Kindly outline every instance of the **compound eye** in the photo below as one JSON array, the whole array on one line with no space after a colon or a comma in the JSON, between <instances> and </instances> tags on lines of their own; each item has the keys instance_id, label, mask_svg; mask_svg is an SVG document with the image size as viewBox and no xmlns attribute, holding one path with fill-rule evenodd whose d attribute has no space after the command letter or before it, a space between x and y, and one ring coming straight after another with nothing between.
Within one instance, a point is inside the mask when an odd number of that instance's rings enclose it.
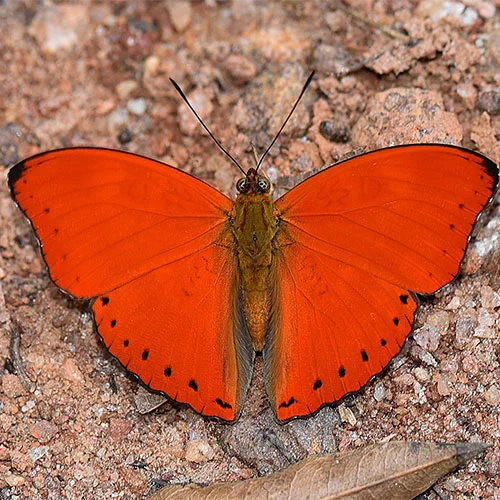
<instances>
[{"instance_id":1,"label":"compound eye","mask_svg":"<svg viewBox=\"0 0 500 500\"><path fill-rule=\"evenodd\" d=\"M258 180L258 187L261 192L267 192L271 189L271 185L269 180L265 177L260 176Z\"/></svg>"},{"instance_id":2,"label":"compound eye","mask_svg":"<svg viewBox=\"0 0 500 500\"><path fill-rule=\"evenodd\" d=\"M237 191L241 193L245 192L247 188L246 183L246 178L240 178L237 182L236 187Z\"/></svg>"}]
</instances>

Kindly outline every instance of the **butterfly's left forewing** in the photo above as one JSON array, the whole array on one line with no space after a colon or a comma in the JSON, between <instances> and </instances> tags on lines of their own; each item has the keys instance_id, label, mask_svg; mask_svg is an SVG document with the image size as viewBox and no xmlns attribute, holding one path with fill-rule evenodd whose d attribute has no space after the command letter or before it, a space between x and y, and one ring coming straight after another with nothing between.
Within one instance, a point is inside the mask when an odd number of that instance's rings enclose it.
<instances>
[{"instance_id":1,"label":"butterfly's left forewing","mask_svg":"<svg viewBox=\"0 0 500 500\"><path fill-rule=\"evenodd\" d=\"M203 182L175 168L150 159L126 152L94 148L71 148L41 153L18 164L9 171L9 183L13 197L30 221L41 244L41 249L52 279L61 288L76 296L90 298L124 284L158 267L177 260L195 250L212 243L223 230L233 204L231 200Z\"/></svg>"},{"instance_id":2,"label":"butterfly's left forewing","mask_svg":"<svg viewBox=\"0 0 500 500\"><path fill-rule=\"evenodd\" d=\"M483 156L460 148L442 145L415 145L384 149L353 158L317 174L290 191L276 202L279 220L279 231L275 242L273 308L269 337L264 350L266 387L279 420L307 414L360 388L374 375L380 372L400 350L413 324L417 303L413 293L433 293L456 276L471 232L478 215L491 198L498 181L498 167Z\"/></svg>"},{"instance_id":3,"label":"butterfly's left forewing","mask_svg":"<svg viewBox=\"0 0 500 500\"><path fill-rule=\"evenodd\" d=\"M74 148L43 153L16 165L9 173L9 183L13 197L29 219L36 233L52 279L62 289L79 298L94 298L92 307L98 332L113 355L148 386L192 407L205 415L234 421L239 411L251 377L253 354L242 318L234 244L229 233L228 215L233 205L232 201L203 182L170 166L129 153L93 148Z\"/></svg>"}]
</instances>

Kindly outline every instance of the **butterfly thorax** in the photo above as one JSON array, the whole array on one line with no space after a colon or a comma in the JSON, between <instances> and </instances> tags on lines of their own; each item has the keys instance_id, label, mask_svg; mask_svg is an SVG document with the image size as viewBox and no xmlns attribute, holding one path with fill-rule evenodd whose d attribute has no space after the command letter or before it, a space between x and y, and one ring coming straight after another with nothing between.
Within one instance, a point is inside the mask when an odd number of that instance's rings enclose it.
<instances>
[{"instance_id":1,"label":"butterfly thorax","mask_svg":"<svg viewBox=\"0 0 500 500\"><path fill-rule=\"evenodd\" d=\"M275 206L270 193L270 184L268 180L267 190L252 187L252 183L241 188L234 206L232 221L232 231L235 239L240 273L245 319L255 350L261 351L264 344L269 318L270 303L269 296L269 277L272 261L272 242L277 230ZM248 174L246 180L250 180Z\"/></svg>"}]
</instances>

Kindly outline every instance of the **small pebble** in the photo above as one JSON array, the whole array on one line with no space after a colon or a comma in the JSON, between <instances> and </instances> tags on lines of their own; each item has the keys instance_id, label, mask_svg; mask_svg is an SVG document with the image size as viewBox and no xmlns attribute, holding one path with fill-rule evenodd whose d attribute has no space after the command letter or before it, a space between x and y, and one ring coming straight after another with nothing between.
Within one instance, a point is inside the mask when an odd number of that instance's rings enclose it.
<instances>
[{"instance_id":1,"label":"small pebble","mask_svg":"<svg viewBox=\"0 0 500 500\"><path fill-rule=\"evenodd\" d=\"M484 394L485 401L490 405L492 406L496 406L500 405L500 389L494 384L492 384Z\"/></svg>"},{"instance_id":2,"label":"small pebble","mask_svg":"<svg viewBox=\"0 0 500 500\"><path fill-rule=\"evenodd\" d=\"M479 371L479 367L478 362L475 356L471 354L466 354L462 360L462 367L464 371L465 372L471 375L477 375Z\"/></svg>"},{"instance_id":3,"label":"small pebble","mask_svg":"<svg viewBox=\"0 0 500 500\"><path fill-rule=\"evenodd\" d=\"M29 429L31 435L41 443L48 443L57 434L59 430L57 426L45 420L41 420L36 423L31 425Z\"/></svg>"},{"instance_id":4,"label":"small pebble","mask_svg":"<svg viewBox=\"0 0 500 500\"><path fill-rule=\"evenodd\" d=\"M461 304L461 300L459 297L455 296L451 299L451 300L445 307L446 310L455 310L459 308Z\"/></svg>"},{"instance_id":5,"label":"small pebble","mask_svg":"<svg viewBox=\"0 0 500 500\"><path fill-rule=\"evenodd\" d=\"M41 447L36 447L32 448L29 450L29 454L33 462L35 462L41 458L46 455L49 450L49 446L39 446Z\"/></svg>"},{"instance_id":6,"label":"small pebble","mask_svg":"<svg viewBox=\"0 0 500 500\"><path fill-rule=\"evenodd\" d=\"M354 414L351 409L346 406L345 404L341 404L338 408L339 414L342 421L348 423L353 426L355 426L357 422L357 420Z\"/></svg>"},{"instance_id":7,"label":"small pebble","mask_svg":"<svg viewBox=\"0 0 500 500\"><path fill-rule=\"evenodd\" d=\"M25 394L27 394L18 376L11 374L4 374L2 377L2 388L3 392L7 398L16 398Z\"/></svg>"},{"instance_id":8,"label":"small pebble","mask_svg":"<svg viewBox=\"0 0 500 500\"><path fill-rule=\"evenodd\" d=\"M500 294L496 291L495 291L489 286L481 286L481 304L484 308L489 309L494 309L500 306Z\"/></svg>"},{"instance_id":9,"label":"small pebble","mask_svg":"<svg viewBox=\"0 0 500 500\"><path fill-rule=\"evenodd\" d=\"M479 14L479 15L485 19L491 19L495 16L497 7L495 6L494 2L488 1L484 1L477 3L478 4L474 6L476 7ZM498 7L498 2L497 5Z\"/></svg>"},{"instance_id":10,"label":"small pebble","mask_svg":"<svg viewBox=\"0 0 500 500\"><path fill-rule=\"evenodd\" d=\"M451 374L456 374L459 368L458 365L457 360L454 358L446 358L441 361L440 365L440 369L444 372L453 373Z\"/></svg>"},{"instance_id":11,"label":"small pebble","mask_svg":"<svg viewBox=\"0 0 500 500\"><path fill-rule=\"evenodd\" d=\"M198 463L202 463L213 459L215 455L213 448L205 441L201 439L193 439L188 442L186 446L186 459L190 462Z\"/></svg>"},{"instance_id":12,"label":"small pebble","mask_svg":"<svg viewBox=\"0 0 500 500\"><path fill-rule=\"evenodd\" d=\"M342 30L346 25L346 18L344 13L339 10L337 10L330 12L325 13L325 21L329 28L332 33L338 32Z\"/></svg>"},{"instance_id":13,"label":"small pebble","mask_svg":"<svg viewBox=\"0 0 500 500\"><path fill-rule=\"evenodd\" d=\"M414 371L414 374L416 378L419 382L427 382L430 378L429 372L425 369L421 367L417 367Z\"/></svg>"},{"instance_id":14,"label":"small pebble","mask_svg":"<svg viewBox=\"0 0 500 500\"><path fill-rule=\"evenodd\" d=\"M120 133L118 136L118 141L122 144L126 144L132 141L133 139L133 132L127 127L125 127Z\"/></svg>"},{"instance_id":15,"label":"small pebble","mask_svg":"<svg viewBox=\"0 0 500 500\"><path fill-rule=\"evenodd\" d=\"M184 31L191 22L192 14L192 10L191 5L189 1L177 0L170 0L165 3L169 16L171 22L175 30L179 33Z\"/></svg>"},{"instance_id":16,"label":"small pebble","mask_svg":"<svg viewBox=\"0 0 500 500\"><path fill-rule=\"evenodd\" d=\"M226 67L231 76L237 84L244 84L254 79L256 74L256 66L250 61L245 57L241 55L230 55L226 61Z\"/></svg>"},{"instance_id":17,"label":"small pebble","mask_svg":"<svg viewBox=\"0 0 500 500\"><path fill-rule=\"evenodd\" d=\"M384 386L382 382L378 382L375 386L374 391L374 399L379 402L385 399L386 395L385 387Z\"/></svg>"},{"instance_id":18,"label":"small pebble","mask_svg":"<svg viewBox=\"0 0 500 500\"><path fill-rule=\"evenodd\" d=\"M434 352L438 349L440 336L438 329L430 325L426 324L421 328L415 330L414 334L415 342L423 349L430 352Z\"/></svg>"},{"instance_id":19,"label":"small pebble","mask_svg":"<svg viewBox=\"0 0 500 500\"><path fill-rule=\"evenodd\" d=\"M475 336L486 338L497 338L497 333L494 328L496 318L496 314L489 313L486 309L481 307L478 312L478 323L477 327L475 331Z\"/></svg>"},{"instance_id":20,"label":"small pebble","mask_svg":"<svg viewBox=\"0 0 500 500\"><path fill-rule=\"evenodd\" d=\"M435 23L444 18L451 17L458 21L462 26L471 26L475 23L479 16L477 11L470 7L467 7L462 3L454 1L428 0L424 0L419 3L417 10L421 17L428 17Z\"/></svg>"},{"instance_id":21,"label":"small pebble","mask_svg":"<svg viewBox=\"0 0 500 500\"><path fill-rule=\"evenodd\" d=\"M80 370L72 358L68 358L63 364L60 369L60 373L62 377L66 380L70 382L79 384L84 382L84 378Z\"/></svg>"},{"instance_id":22,"label":"small pebble","mask_svg":"<svg viewBox=\"0 0 500 500\"><path fill-rule=\"evenodd\" d=\"M145 60L144 65L144 71L145 75L152 76L156 75L160 66L160 59L159 57L155 55L151 55Z\"/></svg>"},{"instance_id":23,"label":"small pebble","mask_svg":"<svg viewBox=\"0 0 500 500\"><path fill-rule=\"evenodd\" d=\"M37 404L37 409L39 414L43 421L44 420L51 420L52 418L52 407L44 400L39 400Z\"/></svg>"},{"instance_id":24,"label":"small pebble","mask_svg":"<svg viewBox=\"0 0 500 500\"><path fill-rule=\"evenodd\" d=\"M115 136L119 134L120 132L129 121L129 114L126 108L117 108L110 113L107 118L107 126L110 133Z\"/></svg>"},{"instance_id":25,"label":"small pebble","mask_svg":"<svg viewBox=\"0 0 500 500\"><path fill-rule=\"evenodd\" d=\"M130 433L133 427L133 423L130 420L118 418L111 418L109 425L109 434L111 438L117 440L122 438Z\"/></svg>"},{"instance_id":26,"label":"small pebble","mask_svg":"<svg viewBox=\"0 0 500 500\"><path fill-rule=\"evenodd\" d=\"M25 480L22 476L13 474L11 472L7 472L6 474L5 472L4 479L5 481L9 487L16 487L20 486L24 484Z\"/></svg>"},{"instance_id":27,"label":"small pebble","mask_svg":"<svg viewBox=\"0 0 500 500\"><path fill-rule=\"evenodd\" d=\"M33 464L28 454L15 449L11 451L11 463L13 469L19 472L23 472L31 470Z\"/></svg>"},{"instance_id":28,"label":"small pebble","mask_svg":"<svg viewBox=\"0 0 500 500\"><path fill-rule=\"evenodd\" d=\"M347 125L339 124L329 120L325 120L320 123L319 130L320 134L327 139L332 142L337 142L344 143L349 141L350 137L350 130Z\"/></svg>"},{"instance_id":29,"label":"small pebble","mask_svg":"<svg viewBox=\"0 0 500 500\"><path fill-rule=\"evenodd\" d=\"M456 90L458 95L461 98L468 109L473 109L474 106L477 100L477 89L472 83L468 82L467 83L463 83L457 86Z\"/></svg>"},{"instance_id":30,"label":"small pebble","mask_svg":"<svg viewBox=\"0 0 500 500\"><path fill-rule=\"evenodd\" d=\"M482 93L479 97L476 105L479 109L487 112L491 115L496 115L500 113L500 88L498 88L493 90Z\"/></svg>"},{"instance_id":31,"label":"small pebble","mask_svg":"<svg viewBox=\"0 0 500 500\"><path fill-rule=\"evenodd\" d=\"M128 101L127 106L127 110L133 114L138 115L136 116L141 116L145 113L147 105L146 99L144 98L139 98Z\"/></svg>"},{"instance_id":32,"label":"small pebble","mask_svg":"<svg viewBox=\"0 0 500 500\"><path fill-rule=\"evenodd\" d=\"M411 374L410 373L406 373L406 374L401 375L394 378L394 382L399 385L408 386L412 386L414 385L416 381L415 377Z\"/></svg>"},{"instance_id":33,"label":"small pebble","mask_svg":"<svg viewBox=\"0 0 500 500\"><path fill-rule=\"evenodd\" d=\"M10 461L10 453L9 449L5 446L4 445L0 445L0 462Z\"/></svg>"},{"instance_id":34,"label":"small pebble","mask_svg":"<svg viewBox=\"0 0 500 500\"><path fill-rule=\"evenodd\" d=\"M124 80L116 85L116 91L120 99L126 99L138 86L138 82L134 80Z\"/></svg>"},{"instance_id":35,"label":"small pebble","mask_svg":"<svg viewBox=\"0 0 500 500\"><path fill-rule=\"evenodd\" d=\"M77 46L81 38L88 28L88 8L83 5L72 5L68 4L58 5L46 4L38 10L37 14L30 24L29 32L37 41L45 52L56 54L62 51L67 51Z\"/></svg>"},{"instance_id":36,"label":"small pebble","mask_svg":"<svg viewBox=\"0 0 500 500\"><path fill-rule=\"evenodd\" d=\"M447 396L451 393L450 391L448 377L441 375L438 380L437 385L437 390L439 395L443 396Z\"/></svg>"}]
</instances>

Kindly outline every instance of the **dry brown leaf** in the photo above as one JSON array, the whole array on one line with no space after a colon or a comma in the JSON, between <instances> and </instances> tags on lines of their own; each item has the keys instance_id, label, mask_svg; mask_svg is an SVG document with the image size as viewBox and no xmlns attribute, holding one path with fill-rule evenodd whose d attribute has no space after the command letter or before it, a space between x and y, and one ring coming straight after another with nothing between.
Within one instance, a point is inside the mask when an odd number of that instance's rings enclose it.
<instances>
[{"instance_id":1,"label":"dry brown leaf","mask_svg":"<svg viewBox=\"0 0 500 500\"><path fill-rule=\"evenodd\" d=\"M306 498L310 500L357 499L389 498L399 500L412 499L426 490L440 478L455 468L486 449L487 445L480 443L441 444L414 442L389 442L368 446L361 449L330 455L310 457L270 476L232 483L219 483L204 487L192 485L184 486L177 485L165 487L149 497L150 500L172 500L233 499L252 500L272 498L276 500Z\"/></svg>"}]
</instances>

